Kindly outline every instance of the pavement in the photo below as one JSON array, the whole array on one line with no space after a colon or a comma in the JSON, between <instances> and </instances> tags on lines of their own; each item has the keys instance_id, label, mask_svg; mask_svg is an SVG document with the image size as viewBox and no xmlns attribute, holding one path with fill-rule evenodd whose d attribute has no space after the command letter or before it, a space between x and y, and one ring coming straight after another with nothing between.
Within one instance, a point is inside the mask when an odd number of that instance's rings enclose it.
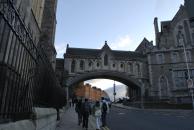
<instances>
[{"instance_id":1,"label":"pavement","mask_svg":"<svg viewBox=\"0 0 194 130\"><path fill-rule=\"evenodd\" d=\"M56 130L83 130L81 124L79 127L78 123L77 114L75 111L75 108L73 107L69 107L65 112L61 114L61 118L57 125L57 126ZM88 128L89 126L88 130L95 130L95 126L94 122L95 123L91 117L90 115L89 119Z\"/></svg>"},{"instance_id":2,"label":"pavement","mask_svg":"<svg viewBox=\"0 0 194 130\"><path fill-rule=\"evenodd\" d=\"M78 123L77 114L75 111L75 108L74 107L70 107L63 113L62 113L60 118L61 118L57 125L56 130L86 130L84 129L83 129L81 125L79 127ZM89 117L88 128L88 130L96 130L95 119L91 114ZM103 130L110 130L106 127L104 128L101 129Z\"/></svg>"}]
</instances>

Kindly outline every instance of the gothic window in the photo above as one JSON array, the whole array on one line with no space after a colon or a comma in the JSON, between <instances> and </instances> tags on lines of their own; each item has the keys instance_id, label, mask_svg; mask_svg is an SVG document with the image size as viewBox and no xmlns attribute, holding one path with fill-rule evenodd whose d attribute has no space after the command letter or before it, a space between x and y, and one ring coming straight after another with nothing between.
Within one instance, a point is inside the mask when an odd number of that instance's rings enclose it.
<instances>
[{"instance_id":1,"label":"gothic window","mask_svg":"<svg viewBox=\"0 0 194 130\"><path fill-rule=\"evenodd\" d=\"M190 51L186 51L187 57L188 62L191 62L191 56Z\"/></svg>"},{"instance_id":2,"label":"gothic window","mask_svg":"<svg viewBox=\"0 0 194 130\"><path fill-rule=\"evenodd\" d=\"M184 20L184 27L185 35L187 42L186 44L190 44L191 42L190 32L187 20Z\"/></svg>"},{"instance_id":3,"label":"gothic window","mask_svg":"<svg viewBox=\"0 0 194 130\"><path fill-rule=\"evenodd\" d=\"M80 70L84 70L84 61L82 59L80 62Z\"/></svg>"},{"instance_id":4,"label":"gothic window","mask_svg":"<svg viewBox=\"0 0 194 130\"><path fill-rule=\"evenodd\" d=\"M123 68L124 66L124 64L122 62L120 65L120 68Z\"/></svg>"},{"instance_id":5,"label":"gothic window","mask_svg":"<svg viewBox=\"0 0 194 130\"><path fill-rule=\"evenodd\" d=\"M172 62L174 63L178 62L178 53L177 52L173 52L172 55L171 59L172 57Z\"/></svg>"},{"instance_id":6,"label":"gothic window","mask_svg":"<svg viewBox=\"0 0 194 130\"><path fill-rule=\"evenodd\" d=\"M90 61L88 64L89 68L90 67L92 66L92 62Z\"/></svg>"},{"instance_id":7,"label":"gothic window","mask_svg":"<svg viewBox=\"0 0 194 130\"><path fill-rule=\"evenodd\" d=\"M168 88L167 79L163 76L161 77L160 78L160 93L161 95L160 96L164 98L169 96Z\"/></svg>"},{"instance_id":8,"label":"gothic window","mask_svg":"<svg viewBox=\"0 0 194 130\"><path fill-rule=\"evenodd\" d=\"M100 66L99 62L96 64L98 68Z\"/></svg>"},{"instance_id":9,"label":"gothic window","mask_svg":"<svg viewBox=\"0 0 194 130\"><path fill-rule=\"evenodd\" d=\"M71 64L71 72L74 73L75 71L76 61L74 59Z\"/></svg>"},{"instance_id":10,"label":"gothic window","mask_svg":"<svg viewBox=\"0 0 194 130\"><path fill-rule=\"evenodd\" d=\"M112 64L113 68L115 68L115 64Z\"/></svg>"},{"instance_id":11,"label":"gothic window","mask_svg":"<svg viewBox=\"0 0 194 130\"><path fill-rule=\"evenodd\" d=\"M138 64L136 64L136 71L138 76L140 76L140 65Z\"/></svg>"},{"instance_id":12,"label":"gothic window","mask_svg":"<svg viewBox=\"0 0 194 130\"><path fill-rule=\"evenodd\" d=\"M108 56L109 55L105 54L104 59L104 65L107 66L108 64Z\"/></svg>"},{"instance_id":13,"label":"gothic window","mask_svg":"<svg viewBox=\"0 0 194 130\"><path fill-rule=\"evenodd\" d=\"M186 58L187 58L187 62L191 62L191 56L190 51L186 51L186 56L185 58L185 53L183 51L183 56L184 62L186 62Z\"/></svg>"},{"instance_id":14,"label":"gothic window","mask_svg":"<svg viewBox=\"0 0 194 130\"><path fill-rule=\"evenodd\" d=\"M133 73L133 64L132 63L128 63L128 71L131 73Z\"/></svg>"},{"instance_id":15,"label":"gothic window","mask_svg":"<svg viewBox=\"0 0 194 130\"><path fill-rule=\"evenodd\" d=\"M158 64L160 64L164 63L164 55L162 54L157 54L157 60Z\"/></svg>"},{"instance_id":16,"label":"gothic window","mask_svg":"<svg viewBox=\"0 0 194 130\"><path fill-rule=\"evenodd\" d=\"M177 45L178 47L182 47L185 43L185 39L184 34L183 35L181 31L179 31L176 37L177 37Z\"/></svg>"}]
</instances>

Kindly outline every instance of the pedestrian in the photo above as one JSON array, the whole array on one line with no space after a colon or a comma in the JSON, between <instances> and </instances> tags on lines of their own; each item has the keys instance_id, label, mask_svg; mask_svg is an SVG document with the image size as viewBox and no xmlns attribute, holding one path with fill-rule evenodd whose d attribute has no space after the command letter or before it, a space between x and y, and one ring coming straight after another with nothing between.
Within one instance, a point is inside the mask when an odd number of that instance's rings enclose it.
<instances>
[{"instance_id":1,"label":"pedestrian","mask_svg":"<svg viewBox=\"0 0 194 130\"><path fill-rule=\"evenodd\" d=\"M71 108L72 103L72 99L69 99L69 105Z\"/></svg>"},{"instance_id":2,"label":"pedestrian","mask_svg":"<svg viewBox=\"0 0 194 130\"><path fill-rule=\"evenodd\" d=\"M82 128L86 128L86 130L88 130L88 120L89 116L91 113L91 106L89 102L88 103L88 99L85 99L85 101L82 105L82 111L83 119Z\"/></svg>"},{"instance_id":3,"label":"pedestrian","mask_svg":"<svg viewBox=\"0 0 194 130\"><path fill-rule=\"evenodd\" d=\"M75 111L77 112L78 116L78 124L79 126L82 122L82 114L81 110L82 104L82 100L80 100L82 99L78 100L77 104L76 102Z\"/></svg>"},{"instance_id":4,"label":"pedestrian","mask_svg":"<svg viewBox=\"0 0 194 130\"><path fill-rule=\"evenodd\" d=\"M105 100L102 100L101 110L102 112L101 119L102 123L102 127L105 127L106 125L106 117L108 109L108 106Z\"/></svg>"},{"instance_id":5,"label":"pedestrian","mask_svg":"<svg viewBox=\"0 0 194 130\"><path fill-rule=\"evenodd\" d=\"M102 113L100 103L101 102L97 101L96 102L93 108L94 112L94 114L96 121L96 130L100 130L100 124L101 120L100 122Z\"/></svg>"}]
</instances>

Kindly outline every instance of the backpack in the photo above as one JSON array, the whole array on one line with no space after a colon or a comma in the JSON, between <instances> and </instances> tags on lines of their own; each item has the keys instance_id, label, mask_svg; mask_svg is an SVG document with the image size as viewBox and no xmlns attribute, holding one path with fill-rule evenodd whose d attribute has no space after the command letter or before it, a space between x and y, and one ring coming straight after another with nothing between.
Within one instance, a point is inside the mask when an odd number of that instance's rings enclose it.
<instances>
[{"instance_id":1,"label":"backpack","mask_svg":"<svg viewBox=\"0 0 194 130\"><path fill-rule=\"evenodd\" d=\"M104 102L102 105L102 112L106 112L107 110L107 104Z\"/></svg>"},{"instance_id":2,"label":"backpack","mask_svg":"<svg viewBox=\"0 0 194 130\"><path fill-rule=\"evenodd\" d=\"M87 101L87 104L85 101L84 106L84 112L90 112L90 105Z\"/></svg>"}]
</instances>

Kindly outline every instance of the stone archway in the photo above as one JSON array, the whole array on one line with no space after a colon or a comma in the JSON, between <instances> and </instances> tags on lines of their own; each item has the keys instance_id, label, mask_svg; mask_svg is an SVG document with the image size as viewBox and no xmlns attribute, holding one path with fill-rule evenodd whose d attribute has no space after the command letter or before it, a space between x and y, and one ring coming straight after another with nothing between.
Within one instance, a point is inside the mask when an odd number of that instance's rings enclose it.
<instances>
[{"instance_id":1,"label":"stone archway","mask_svg":"<svg viewBox=\"0 0 194 130\"><path fill-rule=\"evenodd\" d=\"M89 71L91 72L80 73L82 74L77 74L73 76L69 76L67 80L66 81L66 86L68 87L72 87L77 84L84 81L92 79L104 78L105 79L110 79L121 82L122 83L131 88L127 90L133 91L133 97L141 97L142 93L144 89L141 81L136 79L131 76L126 74L126 73L114 71Z\"/></svg>"}]
</instances>

